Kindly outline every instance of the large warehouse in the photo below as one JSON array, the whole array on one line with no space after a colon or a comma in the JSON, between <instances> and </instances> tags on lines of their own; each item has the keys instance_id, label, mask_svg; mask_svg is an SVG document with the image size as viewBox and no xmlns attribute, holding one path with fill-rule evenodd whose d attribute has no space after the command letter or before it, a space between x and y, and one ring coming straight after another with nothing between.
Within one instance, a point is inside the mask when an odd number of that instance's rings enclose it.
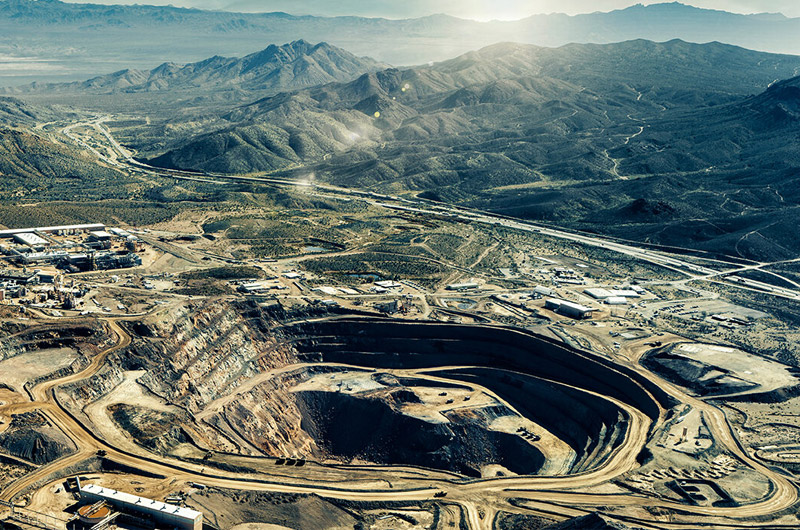
<instances>
[{"instance_id":1,"label":"large warehouse","mask_svg":"<svg viewBox=\"0 0 800 530\"><path fill-rule=\"evenodd\" d=\"M81 500L91 503L96 503L100 501L105 501L119 511L128 514L135 514L152 523L153 527L164 528L177 528L181 530L202 530L203 524L203 513L194 510L169 504L163 502L145 498L92 484L80 486L80 494Z\"/></svg>"},{"instance_id":2,"label":"large warehouse","mask_svg":"<svg viewBox=\"0 0 800 530\"><path fill-rule=\"evenodd\" d=\"M592 317L593 309L576 303L559 299L552 298L545 301L545 308L569 317L577 319L587 319Z\"/></svg>"}]
</instances>

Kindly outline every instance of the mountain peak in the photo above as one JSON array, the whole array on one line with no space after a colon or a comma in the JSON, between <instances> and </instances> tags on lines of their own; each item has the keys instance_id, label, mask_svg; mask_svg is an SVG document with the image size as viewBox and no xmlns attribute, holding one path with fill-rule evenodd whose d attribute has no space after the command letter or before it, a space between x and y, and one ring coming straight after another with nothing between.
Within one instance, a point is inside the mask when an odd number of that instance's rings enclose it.
<instances>
[{"instance_id":1,"label":"mountain peak","mask_svg":"<svg viewBox=\"0 0 800 530\"><path fill-rule=\"evenodd\" d=\"M148 71L126 69L107 75L95 77L85 82L60 85L30 86L24 91L71 90L84 91L129 92L209 89L222 87L271 92L301 88L338 81L349 81L364 73L382 69L386 66L366 57L359 57L324 42L313 44L303 38L281 45L271 44L264 49L240 58L216 56L197 62L182 65L166 62Z\"/></svg>"}]
</instances>

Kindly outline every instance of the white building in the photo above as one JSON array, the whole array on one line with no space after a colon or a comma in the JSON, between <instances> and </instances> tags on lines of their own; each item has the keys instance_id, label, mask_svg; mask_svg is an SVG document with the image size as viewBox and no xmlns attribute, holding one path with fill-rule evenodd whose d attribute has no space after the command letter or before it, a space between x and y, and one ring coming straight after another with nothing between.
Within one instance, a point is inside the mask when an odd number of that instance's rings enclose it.
<instances>
[{"instance_id":1,"label":"white building","mask_svg":"<svg viewBox=\"0 0 800 530\"><path fill-rule=\"evenodd\" d=\"M118 511L128 514L134 514L148 520L155 526L161 528L176 528L180 530L202 530L203 524L203 513L188 508L167 504L163 502L145 498L91 484L79 487L81 500L90 503L96 503L100 501L105 501Z\"/></svg>"},{"instance_id":2,"label":"white building","mask_svg":"<svg viewBox=\"0 0 800 530\"><path fill-rule=\"evenodd\" d=\"M627 305L628 303L627 298L620 296L610 296L604 300L604 303L608 305Z\"/></svg>"},{"instance_id":3,"label":"white building","mask_svg":"<svg viewBox=\"0 0 800 530\"><path fill-rule=\"evenodd\" d=\"M0 230L0 238L6 238L16 234L37 232L46 233L56 233L62 235L84 232L92 230L105 230L105 224L82 224L80 225L65 225L59 226L37 227Z\"/></svg>"},{"instance_id":4,"label":"white building","mask_svg":"<svg viewBox=\"0 0 800 530\"><path fill-rule=\"evenodd\" d=\"M545 308L566 316L577 319L584 319L591 318L594 310L593 309L576 303L560 299L551 298L545 301Z\"/></svg>"},{"instance_id":5,"label":"white building","mask_svg":"<svg viewBox=\"0 0 800 530\"><path fill-rule=\"evenodd\" d=\"M584 290L584 293L592 297L592 298L602 300L613 296L610 290L602 288L588 288Z\"/></svg>"},{"instance_id":6,"label":"white building","mask_svg":"<svg viewBox=\"0 0 800 530\"><path fill-rule=\"evenodd\" d=\"M18 242L32 247L37 247L44 246L48 245L48 241L34 233L25 232L27 233L19 233L13 235L13 239Z\"/></svg>"}]
</instances>

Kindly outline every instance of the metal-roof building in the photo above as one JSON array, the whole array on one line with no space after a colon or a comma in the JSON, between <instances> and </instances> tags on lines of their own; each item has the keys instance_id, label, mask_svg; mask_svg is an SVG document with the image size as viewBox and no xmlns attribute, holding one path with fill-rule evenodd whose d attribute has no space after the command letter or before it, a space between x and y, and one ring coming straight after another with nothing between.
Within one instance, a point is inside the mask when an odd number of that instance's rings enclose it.
<instances>
[{"instance_id":1,"label":"metal-roof building","mask_svg":"<svg viewBox=\"0 0 800 530\"><path fill-rule=\"evenodd\" d=\"M130 232L127 231L123 229L113 227L108 229L108 233L109 232L114 235L120 237L127 237L131 235Z\"/></svg>"},{"instance_id":2,"label":"metal-roof building","mask_svg":"<svg viewBox=\"0 0 800 530\"><path fill-rule=\"evenodd\" d=\"M596 299L604 299L613 296L612 292L606 289L602 288L588 288L584 290L584 293Z\"/></svg>"},{"instance_id":3,"label":"metal-roof building","mask_svg":"<svg viewBox=\"0 0 800 530\"><path fill-rule=\"evenodd\" d=\"M569 317L577 319L586 319L591 317L594 310L593 309L576 303L560 299L551 298L545 301L545 308Z\"/></svg>"},{"instance_id":4,"label":"metal-roof building","mask_svg":"<svg viewBox=\"0 0 800 530\"><path fill-rule=\"evenodd\" d=\"M627 305L629 300L623 296L610 296L604 300L604 303L608 305Z\"/></svg>"},{"instance_id":5,"label":"metal-roof building","mask_svg":"<svg viewBox=\"0 0 800 530\"><path fill-rule=\"evenodd\" d=\"M641 293L638 291L630 289L615 289L611 290L612 296L618 297L633 298L637 298L641 297Z\"/></svg>"},{"instance_id":6,"label":"metal-roof building","mask_svg":"<svg viewBox=\"0 0 800 530\"><path fill-rule=\"evenodd\" d=\"M79 487L81 500L93 503L105 501L116 509L124 513L134 514L152 522L154 526L162 528L177 528L183 530L202 530L203 522L203 513L188 508L167 504L163 502L145 498L92 484Z\"/></svg>"},{"instance_id":7,"label":"metal-roof building","mask_svg":"<svg viewBox=\"0 0 800 530\"><path fill-rule=\"evenodd\" d=\"M82 232L94 230L105 230L105 224L83 224L81 225L65 225L59 226L37 227L0 230L0 238L7 238L17 234L38 232L45 233L67 233Z\"/></svg>"},{"instance_id":8,"label":"metal-roof building","mask_svg":"<svg viewBox=\"0 0 800 530\"><path fill-rule=\"evenodd\" d=\"M14 283L20 285L25 285L39 283L39 273L35 271L26 271L14 270L8 269L10 270L0 270L0 281L4 281Z\"/></svg>"},{"instance_id":9,"label":"metal-roof building","mask_svg":"<svg viewBox=\"0 0 800 530\"><path fill-rule=\"evenodd\" d=\"M631 289L615 289L593 288L584 289L584 293L596 299L606 299L612 297L639 298L645 290L642 289L637 290Z\"/></svg>"},{"instance_id":10,"label":"metal-roof building","mask_svg":"<svg viewBox=\"0 0 800 530\"><path fill-rule=\"evenodd\" d=\"M13 234L13 239L20 243L33 247L49 245L48 241L36 234L31 232L26 232L24 233Z\"/></svg>"}]
</instances>

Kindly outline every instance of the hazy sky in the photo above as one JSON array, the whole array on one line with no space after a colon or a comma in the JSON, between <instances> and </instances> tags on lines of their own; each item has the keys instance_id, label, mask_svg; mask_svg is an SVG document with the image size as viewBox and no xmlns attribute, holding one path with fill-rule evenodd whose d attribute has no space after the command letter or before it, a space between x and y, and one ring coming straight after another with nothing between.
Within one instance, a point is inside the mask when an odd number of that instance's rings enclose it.
<instances>
[{"instance_id":1,"label":"hazy sky","mask_svg":"<svg viewBox=\"0 0 800 530\"><path fill-rule=\"evenodd\" d=\"M664 0L541 0L67 0L85 3L173 5L177 6L250 12L284 11L294 14L383 16L389 18L400 18L421 16L437 13L445 13L461 17L482 20L500 19L505 20L522 18L532 14L558 12L572 14L619 9L638 3L649 4L658 3ZM788 16L800 17L800 0L683 0L686 4L741 13L781 12Z\"/></svg>"}]
</instances>

